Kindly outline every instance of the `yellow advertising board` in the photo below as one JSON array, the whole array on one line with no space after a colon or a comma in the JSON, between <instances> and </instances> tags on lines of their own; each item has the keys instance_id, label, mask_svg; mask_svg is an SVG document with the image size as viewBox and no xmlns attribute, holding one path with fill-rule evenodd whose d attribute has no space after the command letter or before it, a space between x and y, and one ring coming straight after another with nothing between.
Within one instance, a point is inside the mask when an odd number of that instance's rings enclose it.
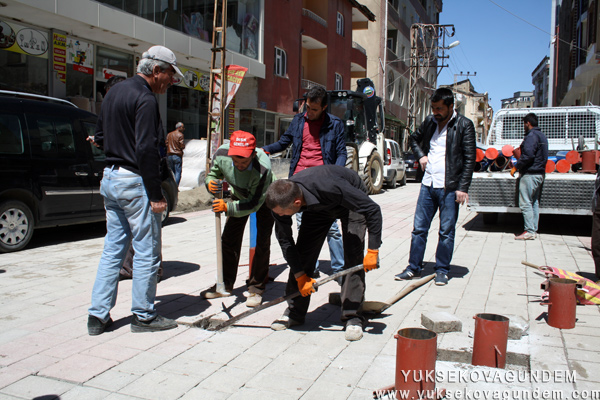
<instances>
[{"instance_id":1,"label":"yellow advertising board","mask_svg":"<svg viewBox=\"0 0 600 400\"><path fill-rule=\"evenodd\" d=\"M0 49L18 53L25 54L47 59L49 47L48 36L47 32L41 31L21 25L12 21L0 20Z\"/></svg>"},{"instance_id":2,"label":"yellow advertising board","mask_svg":"<svg viewBox=\"0 0 600 400\"><path fill-rule=\"evenodd\" d=\"M179 77L174 84L174 85L200 91L208 92L210 87L210 73L203 73L193 70L180 67L180 69L184 75L183 78Z\"/></svg>"}]
</instances>

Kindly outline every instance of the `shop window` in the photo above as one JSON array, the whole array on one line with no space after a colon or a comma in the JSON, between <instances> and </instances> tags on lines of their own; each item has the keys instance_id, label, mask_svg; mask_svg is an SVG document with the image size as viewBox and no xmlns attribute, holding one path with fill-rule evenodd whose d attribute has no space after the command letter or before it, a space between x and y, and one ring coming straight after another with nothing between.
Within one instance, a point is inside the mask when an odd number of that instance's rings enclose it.
<instances>
[{"instance_id":1,"label":"shop window","mask_svg":"<svg viewBox=\"0 0 600 400\"><path fill-rule=\"evenodd\" d=\"M274 70L275 75L282 77L287 77L287 57L286 52L282 49L275 47L275 51Z\"/></svg>"},{"instance_id":2,"label":"shop window","mask_svg":"<svg viewBox=\"0 0 600 400\"><path fill-rule=\"evenodd\" d=\"M5 90L19 91L44 95L48 95L48 60L43 58L9 51L0 50L0 82Z\"/></svg>"},{"instance_id":3,"label":"shop window","mask_svg":"<svg viewBox=\"0 0 600 400\"><path fill-rule=\"evenodd\" d=\"M208 105L208 92L177 86L173 86L166 92L167 100L167 115L166 120L167 132L174 130L177 122L183 122L186 128L184 133L185 139L198 139L207 137Z\"/></svg>"}]
</instances>

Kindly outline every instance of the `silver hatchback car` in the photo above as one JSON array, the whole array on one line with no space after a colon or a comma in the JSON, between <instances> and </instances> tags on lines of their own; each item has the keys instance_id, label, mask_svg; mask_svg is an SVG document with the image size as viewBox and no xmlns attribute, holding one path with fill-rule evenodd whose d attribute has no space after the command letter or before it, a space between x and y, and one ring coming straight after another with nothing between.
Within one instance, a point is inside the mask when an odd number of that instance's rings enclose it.
<instances>
[{"instance_id":1,"label":"silver hatchback car","mask_svg":"<svg viewBox=\"0 0 600 400\"><path fill-rule=\"evenodd\" d=\"M395 141L390 139L385 139L385 150L386 152L384 164L384 183L390 188L395 188L397 183L399 181L401 186L406 185L406 178L405 163L403 159L399 144Z\"/></svg>"}]
</instances>

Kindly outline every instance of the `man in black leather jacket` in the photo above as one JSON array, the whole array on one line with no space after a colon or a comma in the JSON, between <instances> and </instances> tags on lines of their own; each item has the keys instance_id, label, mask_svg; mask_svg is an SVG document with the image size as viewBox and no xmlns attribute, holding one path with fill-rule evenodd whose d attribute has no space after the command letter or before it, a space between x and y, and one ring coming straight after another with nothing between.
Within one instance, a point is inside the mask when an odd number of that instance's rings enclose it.
<instances>
[{"instance_id":1,"label":"man in black leather jacket","mask_svg":"<svg viewBox=\"0 0 600 400\"><path fill-rule=\"evenodd\" d=\"M432 220L438 210L440 214L439 240L436 252L435 279L436 285L441 286L448 284L448 274L453 253L456 222L460 205L468 201L468 189L470 185L476 157L475 130L472 121L454 111L454 95L450 89L442 88L436 90L431 98L432 115L428 116L416 132L410 135L411 147L424 173L415 213L409 258L409 264L403 272L395 276L395 280L408 280L421 275L422 266L428 233Z\"/></svg>"}]
</instances>

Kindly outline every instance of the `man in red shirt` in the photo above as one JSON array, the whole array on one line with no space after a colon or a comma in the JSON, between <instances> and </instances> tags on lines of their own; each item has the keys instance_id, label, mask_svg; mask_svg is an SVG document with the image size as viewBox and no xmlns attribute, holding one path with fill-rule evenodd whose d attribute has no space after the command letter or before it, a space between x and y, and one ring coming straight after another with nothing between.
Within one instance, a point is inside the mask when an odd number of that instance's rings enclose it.
<instances>
[{"instance_id":1,"label":"man in red shirt","mask_svg":"<svg viewBox=\"0 0 600 400\"><path fill-rule=\"evenodd\" d=\"M333 164L345 167L347 155L345 141L344 124L340 119L326 111L327 106L326 99L327 93L323 87L314 87L306 95L306 112L296 115L287 131L283 134L278 142L262 147L266 153L276 153L284 150L291 144L293 145L290 166L289 177L305 169L316 166ZM334 273L340 271L344 265L344 257L342 236L336 220L334 221L327 235L327 240L331 257L331 268ZM301 213L297 213L298 228L301 223ZM315 267L315 277L318 277L318 269Z\"/></svg>"}]
</instances>

